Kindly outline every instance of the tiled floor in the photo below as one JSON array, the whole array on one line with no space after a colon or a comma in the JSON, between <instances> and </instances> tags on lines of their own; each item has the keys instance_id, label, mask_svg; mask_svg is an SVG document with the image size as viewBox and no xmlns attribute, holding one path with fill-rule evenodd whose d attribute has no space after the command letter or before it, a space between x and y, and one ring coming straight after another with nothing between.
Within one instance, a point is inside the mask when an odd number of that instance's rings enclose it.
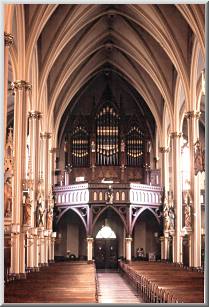
<instances>
[{"instance_id":1,"label":"tiled floor","mask_svg":"<svg viewBox=\"0 0 209 307\"><path fill-rule=\"evenodd\" d=\"M143 300L137 295L136 291L128 282L128 281L121 276L120 273L112 272L110 273L97 273L98 285L98 303L113 303L136 304L143 303Z\"/></svg>"}]
</instances>

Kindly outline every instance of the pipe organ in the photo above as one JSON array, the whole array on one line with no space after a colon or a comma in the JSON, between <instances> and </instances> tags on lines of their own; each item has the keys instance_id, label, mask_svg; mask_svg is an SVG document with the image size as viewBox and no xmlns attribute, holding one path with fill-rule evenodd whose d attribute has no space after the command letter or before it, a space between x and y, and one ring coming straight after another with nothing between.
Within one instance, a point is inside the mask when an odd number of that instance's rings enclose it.
<instances>
[{"instance_id":1,"label":"pipe organ","mask_svg":"<svg viewBox=\"0 0 209 307\"><path fill-rule=\"evenodd\" d=\"M144 164L144 157L143 152L144 154L144 133L138 128L140 127L133 126L129 131L126 136L126 165L129 166L137 166L142 167Z\"/></svg>"},{"instance_id":2,"label":"pipe organ","mask_svg":"<svg viewBox=\"0 0 209 307\"><path fill-rule=\"evenodd\" d=\"M88 167L89 165L89 135L86 129L80 125L77 125L74 130L72 134L71 143L72 153L72 157L71 159L73 168L74 167Z\"/></svg>"},{"instance_id":3,"label":"pipe organ","mask_svg":"<svg viewBox=\"0 0 209 307\"><path fill-rule=\"evenodd\" d=\"M88 114L83 116L79 115L73 117L71 121L72 125L69 132L66 137L66 140L69 140L69 150L64 154L68 155L69 163L72 167L70 180L73 181L77 177L81 177L86 179L90 178L93 182L104 178L108 178L115 181L120 177L122 181L137 180L143 183L144 169L148 157L145 148L145 144L148 137L147 129L141 125L142 117L138 117L135 113L124 117L122 109L115 103L108 99L102 104L98 105L98 109L90 109Z\"/></svg>"},{"instance_id":4,"label":"pipe organ","mask_svg":"<svg viewBox=\"0 0 209 307\"><path fill-rule=\"evenodd\" d=\"M107 104L99 111L96 117L96 154L97 152L96 161L96 165L119 165L119 116L116 112L113 107Z\"/></svg>"}]
</instances>

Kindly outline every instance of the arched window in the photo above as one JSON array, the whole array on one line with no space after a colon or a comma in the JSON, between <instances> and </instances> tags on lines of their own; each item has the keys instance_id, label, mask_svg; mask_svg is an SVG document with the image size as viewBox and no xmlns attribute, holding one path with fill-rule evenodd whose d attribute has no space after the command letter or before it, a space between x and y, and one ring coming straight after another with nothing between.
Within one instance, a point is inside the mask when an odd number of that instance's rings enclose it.
<instances>
[{"instance_id":1,"label":"arched window","mask_svg":"<svg viewBox=\"0 0 209 307\"><path fill-rule=\"evenodd\" d=\"M103 225L101 229L98 232L96 236L97 239L102 238L107 239L116 238L116 234L115 233L109 226L105 225L105 226Z\"/></svg>"},{"instance_id":2,"label":"arched window","mask_svg":"<svg viewBox=\"0 0 209 307\"><path fill-rule=\"evenodd\" d=\"M119 163L119 117L115 110L111 105L107 103L100 110L96 116L96 135L97 157L97 165L118 165Z\"/></svg>"}]
</instances>

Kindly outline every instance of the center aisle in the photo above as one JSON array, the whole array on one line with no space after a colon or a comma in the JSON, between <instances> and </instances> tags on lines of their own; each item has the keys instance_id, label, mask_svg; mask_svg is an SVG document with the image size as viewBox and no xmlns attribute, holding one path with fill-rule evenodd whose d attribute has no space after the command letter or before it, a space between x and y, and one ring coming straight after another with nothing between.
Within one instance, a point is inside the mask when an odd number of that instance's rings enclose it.
<instances>
[{"instance_id":1,"label":"center aisle","mask_svg":"<svg viewBox=\"0 0 209 307\"><path fill-rule=\"evenodd\" d=\"M113 303L136 304L143 303L143 301L138 295L136 291L120 274L121 273L97 273L98 287L98 303Z\"/></svg>"}]
</instances>

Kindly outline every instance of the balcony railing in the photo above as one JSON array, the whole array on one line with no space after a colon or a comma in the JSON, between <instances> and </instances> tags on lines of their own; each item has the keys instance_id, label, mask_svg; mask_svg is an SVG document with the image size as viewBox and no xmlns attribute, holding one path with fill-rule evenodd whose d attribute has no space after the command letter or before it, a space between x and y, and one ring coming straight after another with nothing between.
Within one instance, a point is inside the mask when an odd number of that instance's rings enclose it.
<instances>
[{"instance_id":1,"label":"balcony railing","mask_svg":"<svg viewBox=\"0 0 209 307\"><path fill-rule=\"evenodd\" d=\"M62 186L58 186L54 187L53 191L55 198L55 204L58 206L64 206L86 204L107 204L108 200L108 191L110 188L110 184L104 183L84 183L82 184L77 184ZM155 186L133 183L127 184L121 183L113 183L111 185L112 201L114 205L123 204L148 205L154 207L159 206L161 203L162 194L163 190L160 186Z\"/></svg>"}]
</instances>

